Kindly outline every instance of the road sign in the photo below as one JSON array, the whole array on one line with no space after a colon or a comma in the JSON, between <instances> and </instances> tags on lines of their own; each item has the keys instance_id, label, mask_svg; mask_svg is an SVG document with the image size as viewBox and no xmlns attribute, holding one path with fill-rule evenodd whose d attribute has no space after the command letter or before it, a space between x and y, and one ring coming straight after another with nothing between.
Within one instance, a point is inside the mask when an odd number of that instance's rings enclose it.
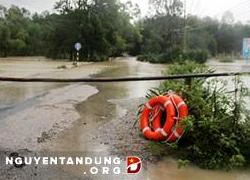
<instances>
[{"instance_id":1,"label":"road sign","mask_svg":"<svg viewBox=\"0 0 250 180\"><path fill-rule=\"evenodd\" d=\"M77 42L75 45L75 48L78 52L82 47L81 43Z\"/></svg>"},{"instance_id":2,"label":"road sign","mask_svg":"<svg viewBox=\"0 0 250 180\"><path fill-rule=\"evenodd\" d=\"M246 58L250 58L250 38L244 38L243 41L243 57Z\"/></svg>"}]
</instances>

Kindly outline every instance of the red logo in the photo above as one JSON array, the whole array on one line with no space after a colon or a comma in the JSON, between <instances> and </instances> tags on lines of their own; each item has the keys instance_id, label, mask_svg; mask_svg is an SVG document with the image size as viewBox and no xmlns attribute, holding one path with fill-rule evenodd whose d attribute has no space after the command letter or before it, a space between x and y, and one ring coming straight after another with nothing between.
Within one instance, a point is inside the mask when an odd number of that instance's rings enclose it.
<instances>
[{"instance_id":1,"label":"red logo","mask_svg":"<svg viewBox=\"0 0 250 180\"><path fill-rule=\"evenodd\" d=\"M128 158L127 156L127 173L130 174L136 174L140 172L142 164L141 159L137 157L133 156L129 156Z\"/></svg>"}]
</instances>

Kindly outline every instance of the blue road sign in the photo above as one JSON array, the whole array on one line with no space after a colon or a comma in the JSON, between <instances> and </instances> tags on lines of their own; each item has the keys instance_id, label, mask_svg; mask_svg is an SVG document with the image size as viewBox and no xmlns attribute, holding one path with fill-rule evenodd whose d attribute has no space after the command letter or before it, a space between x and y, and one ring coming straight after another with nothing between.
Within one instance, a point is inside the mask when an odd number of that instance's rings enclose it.
<instances>
[{"instance_id":1,"label":"blue road sign","mask_svg":"<svg viewBox=\"0 0 250 180\"><path fill-rule=\"evenodd\" d=\"M81 43L77 42L75 45L75 48L78 52L82 47Z\"/></svg>"},{"instance_id":2,"label":"blue road sign","mask_svg":"<svg viewBox=\"0 0 250 180\"><path fill-rule=\"evenodd\" d=\"M243 41L243 57L246 58L250 58L250 38L244 38Z\"/></svg>"}]
</instances>

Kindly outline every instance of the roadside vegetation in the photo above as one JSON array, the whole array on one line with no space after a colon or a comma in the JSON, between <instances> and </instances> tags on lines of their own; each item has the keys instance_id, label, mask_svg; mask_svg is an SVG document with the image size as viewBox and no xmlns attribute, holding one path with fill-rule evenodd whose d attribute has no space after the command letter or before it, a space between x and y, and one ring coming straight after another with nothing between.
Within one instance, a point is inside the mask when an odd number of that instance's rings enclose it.
<instances>
[{"instance_id":1,"label":"roadside vegetation","mask_svg":"<svg viewBox=\"0 0 250 180\"><path fill-rule=\"evenodd\" d=\"M125 3L115 0L58 0L54 6L55 12L30 13L27 9L15 6L7 7L0 6L0 56L4 57L11 56L44 56L56 59L68 59L75 60L77 56L73 45L77 42L81 42L80 61L104 61L111 57L119 56L125 53L135 56L140 55L138 59L142 61L148 61L154 63L171 63L189 59L200 63L205 61L209 57L215 57L220 54L239 56L242 48L242 38L250 36L250 25L235 21L232 13L226 11L220 20L208 17L202 18L191 15L185 15L184 4L183 0L168 1L170 0L148 0L149 5L151 10L146 17L142 17L138 6L129 1Z\"/></svg>"},{"instance_id":2,"label":"roadside vegetation","mask_svg":"<svg viewBox=\"0 0 250 180\"><path fill-rule=\"evenodd\" d=\"M159 88L152 89L149 94L149 98L157 94L163 94L167 91L172 90L181 95L185 100L189 108L190 114L188 118L184 122L183 126L186 127L186 133L177 143L173 144L154 142L150 142L147 147L155 156L162 157L169 155L172 155L179 159L180 165L185 165L189 162L205 169L222 169L229 170L234 168L238 168L246 166L250 164L250 118L249 109L247 109L243 98L248 95L248 91L244 86L239 77L235 77L231 80L235 83L233 89L228 89L227 86L228 81L214 78L207 79L175 80L167 81L161 84ZM168 69L166 74L170 75L178 74L201 73L207 73L212 71L204 65L186 61L185 63L172 65Z\"/></svg>"},{"instance_id":3,"label":"roadside vegetation","mask_svg":"<svg viewBox=\"0 0 250 180\"><path fill-rule=\"evenodd\" d=\"M143 55L139 55L137 59L140 61L148 62L153 63L164 63L171 64L181 62L188 60L192 60L193 61L201 64L206 62L208 58L208 52L203 50L197 50L193 51L183 52L181 50L177 50L174 52L162 53L158 54L154 54L148 53Z\"/></svg>"},{"instance_id":4,"label":"roadside vegetation","mask_svg":"<svg viewBox=\"0 0 250 180\"><path fill-rule=\"evenodd\" d=\"M232 55L220 54L216 56L216 58L219 62L226 63L230 63L234 62L235 59L239 59L239 57L236 57Z\"/></svg>"}]
</instances>

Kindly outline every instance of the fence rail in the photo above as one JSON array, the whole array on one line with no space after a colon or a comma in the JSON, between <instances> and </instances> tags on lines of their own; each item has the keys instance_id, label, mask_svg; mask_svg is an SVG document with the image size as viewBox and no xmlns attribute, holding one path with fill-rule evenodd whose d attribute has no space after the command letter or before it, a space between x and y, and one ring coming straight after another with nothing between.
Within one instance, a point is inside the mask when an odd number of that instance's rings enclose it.
<instances>
[{"instance_id":1,"label":"fence rail","mask_svg":"<svg viewBox=\"0 0 250 180\"><path fill-rule=\"evenodd\" d=\"M0 82L39 82L58 83L70 83L89 82L120 82L139 81L148 81L167 80L186 79L201 78L220 77L232 76L243 75L250 75L250 72L225 72L223 73L209 73L203 74L205 73L197 74L189 74L177 75L163 76L143 77L122 77L114 78L110 77L96 78L84 78L70 79L50 78L28 78L8 77L0 77Z\"/></svg>"}]
</instances>

